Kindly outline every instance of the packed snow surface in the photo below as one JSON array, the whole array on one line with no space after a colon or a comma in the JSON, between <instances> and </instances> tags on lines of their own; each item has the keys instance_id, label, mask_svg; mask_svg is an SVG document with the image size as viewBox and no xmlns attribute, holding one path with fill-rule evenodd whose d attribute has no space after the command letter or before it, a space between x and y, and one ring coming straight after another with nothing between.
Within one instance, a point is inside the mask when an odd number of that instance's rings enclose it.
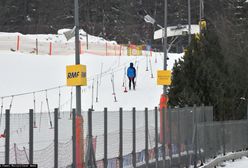
<instances>
[{"instance_id":1,"label":"packed snow surface","mask_svg":"<svg viewBox=\"0 0 248 168\"><path fill-rule=\"evenodd\" d=\"M96 110L103 110L104 107L108 107L111 110L118 110L120 106L126 109L130 109L135 106L137 109L152 108L159 105L159 99L162 92L162 86L158 86L156 82L157 70L163 69L163 53L152 53L152 57L149 52L143 52L143 56L100 56L85 54L81 54L81 63L87 66L88 85L82 87L82 109L85 110L92 107ZM41 101L45 104L46 98L46 92L37 92L38 91L60 86L61 97L60 104L62 110L70 111L71 87L66 87L66 65L70 65L75 64L75 55L69 55L64 56L58 55L41 55L29 54L18 52L2 51L0 46L0 74L1 78L0 91L0 97L11 96L3 99L3 105L5 110L9 106L13 95L29 92L33 92L36 94L31 94L20 96L14 96L11 109L12 113L27 113L29 109L34 107L33 100L35 96L36 109L40 108ZM128 90L128 79L124 73L132 61L137 69L136 90ZM47 91L50 109L58 108L59 96L59 88ZM168 69L172 69L174 61L181 58L183 54L169 54ZM73 89L73 109L75 106L75 89ZM45 40L49 35L37 35ZM55 38L62 40L66 40L60 35ZM88 37L96 41L97 37ZM0 39L1 35L6 36L6 33L0 33ZM8 36L13 36L17 33L13 33ZM31 38L35 38L31 35L26 35ZM128 92L124 92L126 86ZM103 41L100 37L98 41ZM43 108L45 112L48 108ZM116 103L114 97L116 95ZM98 97L98 102L95 101Z\"/></svg>"},{"instance_id":2,"label":"packed snow surface","mask_svg":"<svg viewBox=\"0 0 248 168\"><path fill-rule=\"evenodd\" d=\"M223 164L222 166L218 166L218 168L247 168L248 166L248 158L246 157L241 158L243 159L236 160L233 162L234 161L230 161L223 163Z\"/></svg>"}]
</instances>

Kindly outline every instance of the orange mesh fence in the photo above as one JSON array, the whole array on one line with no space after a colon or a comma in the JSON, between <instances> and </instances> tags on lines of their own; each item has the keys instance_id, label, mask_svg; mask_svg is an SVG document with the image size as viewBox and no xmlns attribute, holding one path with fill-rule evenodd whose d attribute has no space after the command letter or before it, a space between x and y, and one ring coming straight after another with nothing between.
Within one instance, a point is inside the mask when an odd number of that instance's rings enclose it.
<instances>
[{"instance_id":1,"label":"orange mesh fence","mask_svg":"<svg viewBox=\"0 0 248 168\"><path fill-rule=\"evenodd\" d=\"M35 54L40 55L51 55L49 56L58 55L69 55L75 53L75 44L73 40L69 41L66 41L61 38L60 35L51 35L47 37L39 35L32 35L28 36L20 34L7 34L7 33L0 36L0 50L4 50L11 51L15 52L16 51L23 53ZM80 40L80 54L84 54L84 53L97 55L102 56L124 56L128 55L128 46L126 45L116 44L112 42L94 41L95 42L88 41L88 45L84 39L84 41Z\"/></svg>"}]
</instances>

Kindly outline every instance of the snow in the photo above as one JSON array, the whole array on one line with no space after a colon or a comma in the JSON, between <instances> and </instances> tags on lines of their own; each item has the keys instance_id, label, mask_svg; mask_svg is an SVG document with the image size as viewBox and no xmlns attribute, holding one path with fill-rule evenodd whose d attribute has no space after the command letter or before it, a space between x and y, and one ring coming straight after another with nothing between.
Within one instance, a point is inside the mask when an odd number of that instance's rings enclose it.
<instances>
[{"instance_id":1,"label":"snow","mask_svg":"<svg viewBox=\"0 0 248 168\"><path fill-rule=\"evenodd\" d=\"M218 166L217 168L222 168L220 167L225 168L247 168L248 166L248 158L246 157L241 158L243 159L235 160L234 162L230 161L223 163L222 166Z\"/></svg>"},{"instance_id":2,"label":"snow","mask_svg":"<svg viewBox=\"0 0 248 168\"><path fill-rule=\"evenodd\" d=\"M92 107L92 86L94 86L93 108L97 111L93 114L93 135L102 135L103 131L103 121L99 119L104 115L101 113L96 112L101 111L105 107L114 112L109 113L109 120L111 124L108 131L113 133L118 130L118 115L115 111L121 107L125 110L130 110L135 106L138 110L142 110L146 107L151 109L158 105L160 96L162 92L162 86L157 86L156 81L156 71L163 68L163 53L153 53L151 58L148 52L143 56L99 56L87 54L80 55L81 63L87 65L88 86L82 87L82 102L83 116L87 123L86 113L87 109ZM0 97L10 96L3 99L3 109L9 108L12 95L30 92L28 95L14 96L11 110L11 114L16 113L27 113L29 109L34 107L33 99L35 95L36 103L36 121L38 128L34 130L34 146L35 150L44 148L53 142L53 129L49 129L49 120L47 114L40 114L39 111L48 112L46 105L46 94L45 90L51 88L57 88L52 90L48 90L47 94L49 101L50 111L58 107L59 95L59 89L61 93L61 111L70 111L70 94L72 87L65 87L66 81L66 65L74 65L75 55L38 55L2 50L0 44L0 74L1 78L0 89ZM11 120L11 142L10 146L13 147L13 143L17 143L19 147L23 146L28 147L28 117L23 115L15 115ZM125 93L124 91L123 82L126 82L127 87L128 81L126 77L124 79L124 70L128 67L130 62L134 63L137 70L137 84L136 91L132 90ZM70 113L62 113L62 117L59 121L59 130L59 142L65 142L71 139L71 120L68 120ZM58 32L58 35L25 35L29 38L34 39L37 37L41 40L47 41L48 40L66 42L62 34L69 29L63 29ZM245 157L240 160L224 163L226 168L248 168L248 159ZM109 157L116 157L118 154L118 143L115 136L110 138L111 147L117 151L109 150ZM168 69L172 69L174 61L184 56L182 54L168 54ZM124 127L126 131L131 130L131 126L130 122L132 118L131 113L125 113L124 118ZM97 43L107 42L104 39L89 35L89 41ZM143 113L137 113L137 119L140 119L137 123L137 128L142 128L144 124L141 120L144 118ZM130 139L125 139L124 154L132 152L131 146L128 144ZM14 37L20 33L8 33L0 32L0 37ZM114 83L117 100L117 102L114 101L111 79L114 74ZM96 89L97 77L99 84L99 102L96 104ZM97 159L102 159L102 149L97 147ZM137 143L137 151L144 149L144 142ZM0 141L0 151L4 151L4 137ZM75 90L73 87L73 108L75 108ZM85 32L80 30L81 38L85 38ZM4 120L0 126L1 134L3 131ZM41 103L43 103L43 107L41 110ZM69 42L73 42L72 38ZM103 74L101 74L101 66ZM37 121L41 118L41 122ZM114 44L116 42L109 42Z\"/></svg>"},{"instance_id":3,"label":"snow","mask_svg":"<svg viewBox=\"0 0 248 168\"><path fill-rule=\"evenodd\" d=\"M153 57L145 56L99 56L87 54L81 55L81 64L87 65L88 86L82 88L82 109L86 110L92 106L92 92L93 78L94 80L94 103L93 105L95 110L103 110L104 107L108 107L111 110L118 110L120 106L126 109L130 109L135 106L138 109L143 109L147 107L151 109L158 105L160 96L162 92L162 86L157 86L156 81L156 71L163 68L163 53L153 53ZM2 79L0 87L0 97L13 95L28 92L34 92L40 90L66 85L66 73L65 75L66 65L74 65L75 55L70 55L63 56L59 55L51 55L53 56L42 55L26 54L18 52L2 51L0 46L0 75ZM136 91L131 90L126 93L125 94L123 85L124 79L124 69L128 67L130 62L134 62L137 69L137 84ZM29 95L14 97L12 109L11 110L13 113L28 112L28 109L33 108L33 94L29 94ZM52 109L58 106L58 89L47 92L51 109ZM70 97L71 87L61 87L61 104L65 103ZM169 54L168 69L171 69L175 60L180 58L183 54ZM42 101L45 101L45 92L35 93L37 105ZM114 84L117 100L117 102L114 102L111 80L112 73L114 76ZM99 80L99 102L95 104L96 94L96 90L97 76ZM3 99L5 108L10 105L11 97ZM39 36L45 39L50 35ZM100 80L101 66L103 74ZM6 36L6 33L0 33L0 39L1 35ZM128 85L128 80L125 76L126 85ZM35 38L31 35L26 35L31 38ZM94 36L93 40L100 39ZM151 66L150 68L149 59L151 60ZM67 110L69 110L69 103L67 107ZM157 63L155 63L155 59L157 59ZM148 71L145 70L148 66ZM92 35L88 37L91 39ZM150 77L152 73L153 78ZM13 34L8 35L13 36Z\"/></svg>"},{"instance_id":4,"label":"snow","mask_svg":"<svg viewBox=\"0 0 248 168\"><path fill-rule=\"evenodd\" d=\"M3 110L9 108L11 104L12 95L20 94L30 92L30 94L24 95L14 96L11 108L11 114L16 114L11 117L11 132L10 147L15 143L20 147L24 146L28 148L28 116L23 114L19 115L15 113L28 113L29 109L34 108L34 97L35 95L36 121L38 128L34 130L34 146L35 150L44 148L53 142L53 129L49 129L49 125L48 108L46 100L46 93L48 100L49 108L51 112L59 106L59 90L61 93L60 111L70 111L71 90L73 90L73 108L75 108L75 89L70 87L65 86L66 82L66 65L71 65L75 63L75 55L38 55L19 52L13 52L1 49L0 44L0 74L1 78L0 89L0 98L4 97L3 99ZM87 123L87 109L92 108L92 85L94 88L93 107L95 111L93 115L93 135L103 135L103 121L101 120L102 114L96 111L103 111L104 106L110 111L108 120L111 121L111 126L108 131L113 133L111 135L115 136L114 132L118 130L118 114L116 111L122 106L124 111L130 111L125 113L124 118L124 126L125 130L131 130L131 123L132 116L130 112L134 106L138 110L144 110L145 107L152 109L159 104L160 96L162 92L162 86L156 85L156 71L163 68L163 53L153 53L151 58L149 52L141 56L100 56L88 54L80 55L81 63L87 66L88 85L82 88L82 115ZM68 142L71 138L71 120L69 120L69 113L62 113L62 119L59 120L59 131L59 142ZM124 92L123 81L128 89L128 80L124 73L130 62L133 62L137 70L137 82L136 90L131 90L126 93ZM34 40L37 36L41 40L48 41L46 40L60 41L66 43L65 38L61 35L65 30L61 30L58 35L27 35L25 36ZM168 54L168 69L172 69L174 61L184 56L182 54ZM109 157L115 157L118 149L118 144L115 137L111 138L114 142L110 141L114 150L109 153ZM144 118L143 113L137 113L137 117L140 121L136 125L143 134L144 123L142 118ZM3 36L5 40L11 37L16 37L19 33L2 33L0 35L0 43ZM89 35L89 40L98 44L106 40ZM114 84L117 102L114 101L113 89L111 82L111 78L114 74ZM130 139L124 141L129 148L124 148L124 153L130 153L131 147L128 143ZM97 77L99 85L98 97L100 102L96 103L96 91ZM97 159L101 159L102 155L102 148L97 148ZM144 142L140 142L137 146L137 151L144 149ZM4 137L0 141L0 151L4 151ZM4 132L4 115L0 128L0 133ZM5 44L9 44L7 40ZM48 88L56 88L51 90ZM71 38L70 42L74 41Z\"/></svg>"}]
</instances>

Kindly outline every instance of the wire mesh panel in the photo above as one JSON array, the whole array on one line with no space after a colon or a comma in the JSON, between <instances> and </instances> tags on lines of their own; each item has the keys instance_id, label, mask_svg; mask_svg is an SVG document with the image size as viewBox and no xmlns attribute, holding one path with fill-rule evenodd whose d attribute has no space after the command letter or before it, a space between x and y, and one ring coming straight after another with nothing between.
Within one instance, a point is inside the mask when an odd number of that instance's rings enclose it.
<instances>
[{"instance_id":1,"label":"wire mesh panel","mask_svg":"<svg viewBox=\"0 0 248 168\"><path fill-rule=\"evenodd\" d=\"M58 167L65 167L72 164L72 140L69 141L64 143L59 143L58 146L59 155L58 156Z\"/></svg>"},{"instance_id":2,"label":"wire mesh panel","mask_svg":"<svg viewBox=\"0 0 248 168\"><path fill-rule=\"evenodd\" d=\"M124 111L123 114L123 165L124 167L133 165L132 164L132 155L131 155L133 147L132 143L133 141L132 127L133 121L133 114L131 110L128 111Z\"/></svg>"},{"instance_id":3,"label":"wire mesh panel","mask_svg":"<svg viewBox=\"0 0 248 168\"><path fill-rule=\"evenodd\" d=\"M136 152L138 153L136 157L137 160L137 164L144 164L145 162L145 149L144 151L145 147L145 114L144 110L142 111L136 111Z\"/></svg>"},{"instance_id":4,"label":"wire mesh panel","mask_svg":"<svg viewBox=\"0 0 248 168\"><path fill-rule=\"evenodd\" d=\"M164 131L166 134L167 145L171 143L171 151L174 158L191 153L197 152L197 160L207 159L218 155L224 153L242 150L248 148L248 124L247 120L218 122L213 122L213 114L212 107L207 107L201 106L199 107L171 108L166 111L166 126ZM120 111L107 111L108 119L107 123L108 127L107 137L108 161L108 167L120 167L119 163L123 163L123 167L131 167L133 163L133 156L136 157L137 166L142 165L146 163L146 152L150 163L155 160L155 152L156 138L159 139L159 135L156 137L155 128L155 114L154 110L148 110L148 122L146 127L145 122L145 110L136 111L135 139L136 143L135 156L133 152L133 110L124 110L122 114L123 128L123 143L122 147L123 154L122 158L124 162L121 162L120 155ZM34 163L39 165L39 167L46 168L53 167L54 163L54 129L50 127L53 122L54 112L49 113L36 113L37 128L34 128ZM10 163L29 163L29 114L11 114L10 119ZM59 122L59 136L58 153L59 167L66 167L72 165L72 121L70 112L61 112ZM93 134L93 146L95 153L98 167L103 167L104 151L104 111L92 111L93 126L92 130ZM82 112L84 120L84 138L86 138L88 130L87 112ZM4 163L4 137L0 144L0 163ZM2 116L0 131L4 133L5 125L5 115ZM162 153L161 142L158 141L158 155L161 161ZM160 124L160 116L158 111L158 131ZM166 155L169 156L168 147L166 145ZM148 139L146 140L146 128L148 130L147 135ZM191 164L195 158L191 156ZM146 142L148 143L146 151ZM170 117L167 113L170 112ZM87 149L85 144L84 148Z\"/></svg>"},{"instance_id":5,"label":"wire mesh panel","mask_svg":"<svg viewBox=\"0 0 248 168\"><path fill-rule=\"evenodd\" d=\"M44 168L53 167L54 163L54 145L53 143L51 144L45 148L41 150L38 150L34 151L34 163L39 165L40 168Z\"/></svg>"},{"instance_id":6,"label":"wire mesh panel","mask_svg":"<svg viewBox=\"0 0 248 168\"><path fill-rule=\"evenodd\" d=\"M198 128L198 146L199 148L203 148L204 152L206 158L208 158L216 156L222 152L222 131L222 126L219 124L209 123L205 123L207 124L199 124L197 128Z\"/></svg>"},{"instance_id":7,"label":"wire mesh panel","mask_svg":"<svg viewBox=\"0 0 248 168\"><path fill-rule=\"evenodd\" d=\"M104 129L104 115L103 111L92 111L92 127L93 143L93 147L95 151L96 159L99 160L103 159L104 155L104 135L103 137ZM85 128L85 132L87 132L87 133L86 137L88 134L88 123L86 115L85 118L85 124L84 122ZM86 155L86 150L85 153ZM87 149L86 147L85 149Z\"/></svg>"},{"instance_id":8,"label":"wire mesh panel","mask_svg":"<svg viewBox=\"0 0 248 168\"><path fill-rule=\"evenodd\" d=\"M193 127L193 118L192 120L193 112L193 108L191 107L186 107L180 110L181 113L180 115L181 123L180 121L181 127L180 125L181 129L181 139L180 137L182 144L183 144L189 148L190 150L192 147L192 143Z\"/></svg>"},{"instance_id":9,"label":"wire mesh panel","mask_svg":"<svg viewBox=\"0 0 248 168\"><path fill-rule=\"evenodd\" d=\"M234 152L246 149L248 147L247 140L248 139L247 134L247 122L246 120L242 121L232 121L218 122L214 122L202 123L198 124L198 140L199 148L201 148L204 150L204 154L206 158L210 158L215 157L220 154L224 154L230 152Z\"/></svg>"},{"instance_id":10,"label":"wire mesh panel","mask_svg":"<svg viewBox=\"0 0 248 168\"><path fill-rule=\"evenodd\" d=\"M154 160L155 158L155 154L154 152L156 151L154 151L156 140L155 142L156 137L155 130L155 111L153 110L149 110L148 113L148 147L149 151L148 152L149 156L149 160Z\"/></svg>"},{"instance_id":11,"label":"wire mesh panel","mask_svg":"<svg viewBox=\"0 0 248 168\"><path fill-rule=\"evenodd\" d=\"M226 148L226 152L230 152L242 150L247 148L248 146L247 141L248 137L247 132L247 121L245 120L241 121L229 121L225 122L225 132Z\"/></svg>"}]
</instances>

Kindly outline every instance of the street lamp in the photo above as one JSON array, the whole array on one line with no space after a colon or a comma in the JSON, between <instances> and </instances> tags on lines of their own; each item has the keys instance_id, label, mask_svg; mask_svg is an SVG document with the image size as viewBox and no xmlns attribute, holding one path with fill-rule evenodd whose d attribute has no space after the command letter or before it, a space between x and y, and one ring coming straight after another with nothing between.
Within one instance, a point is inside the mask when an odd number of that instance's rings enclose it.
<instances>
[{"instance_id":1,"label":"street lamp","mask_svg":"<svg viewBox=\"0 0 248 168\"><path fill-rule=\"evenodd\" d=\"M164 58L164 70L167 70L167 51L168 53L167 46L167 0L165 0L165 14L164 19L165 17L164 22L164 28L160 25L156 23L156 20L149 15L144 16L144 20L148 23L150 23L154 25L154 24L158 26L159 28L163 29L163 42ZM163 89L163 93L165 96L166 92L166 87L164 84ZM175 38L170 45L170 50L172 43L177 39Z\"/></svg>"},{"instance_id":2,"label":"street lamp","mask_svg":"<svg viewBox=\"0 0 248 168\"><path fill-rule=\"evenodd\" d=\"M76 87L76 116L74 113L73 122L74 120L73 125L73 168L82 168L83 166L83 156L80 155L83 153L81 147L83 142L77 143L77 139L80 139L81 135L76 134L77 130L80 130L80 126L76 125L76 122L79 121L79 123L82 123L81 108L81 87L82 86L78 85ZM78 65L80 64L80 55L79 28L79 7L78 0L74 0L74 20L75 24L74 28L75 34L75 64Z\"/></svg>"},{"instance_id":3,"label":"street lamp","mask_svg":"<svg viewBox=\"0 0 248 168\"><path fill-rule=\"evenodd\" d=\"M156 24L159 28L163 29L163 27L161 25L157 24L154 18L153 18L149 15L147 14L144 18L144 20L148 23L150 23L154 25L156 23Z\"/></svg>"},{"instance_id":4,"label":"street lamp","mask_svg":"<svg viewBox=\"0 0 248 168\"><path fill-rule=\"evenodd\" d=\"M168 98L167 93L167 85L163 85L163 92L160 99L160 120L162 117L162 122L160 121L160 129L162 132L162 134L160 134L160 140L162 140L163 150L163 166L165 166L165 148L164 150L165 144L165 110L167 107ZM164 16L163 41L164 60L164 64L163 69L165 72L167 69L167 32L167 2L168 4L167 0L164 0ZM144 19L146 22L154 24L156 23L154 19L148 15L147 14L144 18ZM155 25L159 26L161 28L163 27L157 24ZM171 145L169 149L171 150Z\"/></svg>"}]
</instances>

